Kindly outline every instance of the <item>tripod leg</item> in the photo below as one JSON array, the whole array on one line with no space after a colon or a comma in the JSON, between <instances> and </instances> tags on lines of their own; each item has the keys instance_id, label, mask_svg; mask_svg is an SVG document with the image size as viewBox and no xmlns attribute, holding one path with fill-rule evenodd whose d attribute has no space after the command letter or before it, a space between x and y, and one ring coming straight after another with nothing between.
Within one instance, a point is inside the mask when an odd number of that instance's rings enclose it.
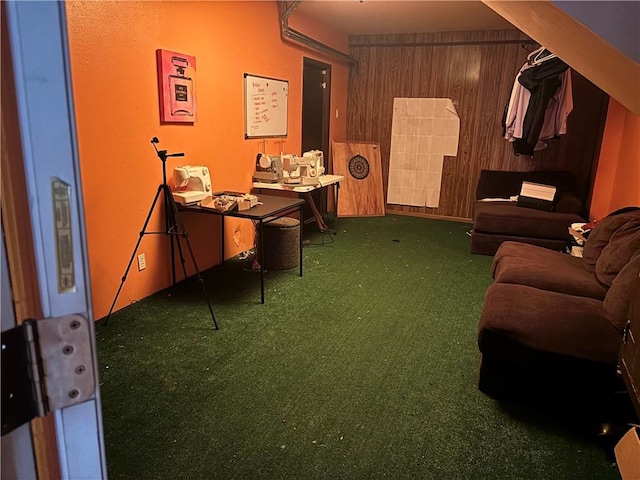
<instances>
[{"instance_id":1,"label":"tripod leg","mask_svg":"<svg viewBox=\"0 0 640 480\"><path fill-rule=\"evenodd\" d=\"M166 197L166 190L165 193L165 233L169 236L170 242L170 258L172 286L175 286L176 282L175 262L175 258L174 241L173 231L175 223L171 223L169 217L166 211L167 204Z\"/></svg>"},{"instance_id":2,"label":"tripod leg","mask_svg":"<svg viewBox=\"0 0 640 480\"><path fill-rule=\"evenodd\" d=\"M139 237L134 249L131 257L127 266L119 287L107 316L104 321L104 325L106 326L114 308L122 288L126 280L132 264L134 260L140 244L144 235L145 235L147 227L158 200L161 191L164 186L160 185L156 193L150 209L147 216L142 229L139 234Z\"/></svg>"},{"instance_id":3,"label":"tripod leg","mask_svg":"<svg viewBox=\"0 0 640 480\"><path fill-rule=\"evenodd\" d=\"M174 239L178 250L180 260L184 278L187 279L186 264L179 238L179 234L177 230L178 225L176 215L178 215L176 207L175 213L170 205L175 203L175 201L168 185L164 188L165 208L165 218L166 232L170 235L171 247L172 286L176 286L175 262Z\"/></svg>"},{"instance_id":4,"label":"tripod leg","mask_svg":"<svg viewBox=\"0 0 640 480\"><path fill-rule=\"evenodd\" d=\"M204 287L204 282L199 269L189 240L188 235L178 211L174 200L172 196L167 200L169 204L165 206L170 208L173 216L177 223L177 229L176 233L184 238L187 245L190 256L195 269L197 278L200 285L202 294L207 304L216 330L219 329L212 306L207 297L205 288Z\"/></svg>"},{"instance_id":5,"label":"tripod leg","mask_svg":"<svg viewBox=\"0 0 640 480\"><path fill-rule=\"evenodd\" d=\"M186 263L187 263L184 258L184 253L182 253L182 247L180 244L180 236L181 234L177 232L174 232L174 236L172 237L172 241L175 240L176 244L177 249L178 247L178 257L180 260L180 264L182 267L182 276L187 279L187 274ZM173 284L175 285L176 283L174 278Z\"/></svg>"}]
</instances>

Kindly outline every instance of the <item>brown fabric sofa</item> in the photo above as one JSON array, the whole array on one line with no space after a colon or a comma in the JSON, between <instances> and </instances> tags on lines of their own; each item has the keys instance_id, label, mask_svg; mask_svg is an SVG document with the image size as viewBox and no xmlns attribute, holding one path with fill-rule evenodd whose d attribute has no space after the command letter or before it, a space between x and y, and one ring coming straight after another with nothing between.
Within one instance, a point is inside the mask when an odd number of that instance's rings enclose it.
<instances>
[{"instance_id":1,"label":"brown fabric sofa","mask_svg":"<svg viewBox=\"0 0 640 480\"><path fill-rule=\"evenodd\" d=\"M482 355L479 388L486 393L496 395L518 392L565 391L599 393L620 385L616 374L617 358L631 300L640 270L640 209L613 214L596 224L585 244L583 259L531 245L514 242L504 242L495 255L491 269L494 281L487 291L478 329L478 344Z\"/></svg>"},{"instance_id":2,"label":"brown fabric sofa","mask_svg":"<svg viewBox=\"0 0 640 480\"><path fill-rule=\"evenodd\" d=\"M582 203L573 192L575 187L575 177L568 171L513 172L486 170L482 170L476 189L476 200L473 207L473 228L471 238L471 253L489 255L494 255L501 244L506 241L516 241L535 245L559 251L563 249L569 240L568 227L573 223L580 223L586 221L581 217ZM554 209L550 212L517 206L515 202L503 201L483 201L482 199L509 198L519 194L523 181L538 183L555 186L557 191L554 203Z\"/></svg>"}]
</instances>

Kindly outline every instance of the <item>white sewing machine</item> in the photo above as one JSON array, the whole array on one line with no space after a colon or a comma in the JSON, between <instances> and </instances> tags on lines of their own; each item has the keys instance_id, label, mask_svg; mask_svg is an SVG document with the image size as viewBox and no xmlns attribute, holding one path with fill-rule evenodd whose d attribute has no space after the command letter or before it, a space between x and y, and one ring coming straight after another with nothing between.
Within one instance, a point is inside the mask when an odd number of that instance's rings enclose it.
<instances>
[{"instance_id":1,"label":"white sewing machine","mask_svg":"<svg viewBox=\"0 0 640 480\"><path fill-rule=\"evenodd\" d=\"M305 152L302 157L293 155L282 155L283 183L289 183L305 185L315 185L319 183L318 177L324 174L323 155L322 151L316 150Z\"/></svg>"},{"instance_id":2,"label":"white sewing machine","mask_svg":"<svg viewBox=\"0 0 640 480\"><path fill-rule=\"evenodd\" d=\"M274 155L258 154L256 161L256 168L253 176L254 181L270 183L277 183L282 181L283 175L281 159L280 155Z\"/></svg>"},{"instance_id":3,"label":"white sewing machine","mask_svg":"<svg viewBox=\"0 0 640 480\"><path fill-rule=\"evenodd\" d=\"M259 154L256 162L256 170L254 173L254 181L269 183L278 183L308 185L315 185L319 183L319 178L325 171L323 159L323 152L319 150L313 150L304 153L302 157L291 154L269 155L263 154Z\"/></svg>"},{"instance_id":4,"label":"white sewing machine","mask_svg":"<svg viewBox=\"0 0 640 480\"><path fill-rule=\"evenodd\" d=\"M205 166L187 166L174 167L173 176L177 191L173 192L173 197L175 201L181 204L187 204L199 202L204 199L211 196L212 192L211 180L208 168Z\"/></svg>"}]
</instances>

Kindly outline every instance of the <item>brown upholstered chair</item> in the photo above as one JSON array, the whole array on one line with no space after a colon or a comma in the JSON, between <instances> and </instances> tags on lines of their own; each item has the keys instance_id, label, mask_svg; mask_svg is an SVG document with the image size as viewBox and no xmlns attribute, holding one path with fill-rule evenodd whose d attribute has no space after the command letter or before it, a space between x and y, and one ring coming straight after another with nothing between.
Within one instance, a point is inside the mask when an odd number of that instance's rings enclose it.
<instances>
[{"instance_id":1,"label":"brown upholstered chair","mask_svg":"<svg viewBox=\"0 0 640 480\"><path fill-rule=\"evenodd\" d=\"M471 253L489 255L495 254L499 246L506 241L516 241L562 251L569 240L568 227L573 223L580 223L585 221L582 217L582 203L573 192L575 187L575 177L568 171L513 172L482 170L476 189L476 199L473 209L473 226L471 244ZM523 181L538 183L555 186L557 191L554 203L554 208L551 212L522 207L506 199L519 194ZM496 198L506 200L502 201L482 201Z\"/></svg>"}]
</instances>

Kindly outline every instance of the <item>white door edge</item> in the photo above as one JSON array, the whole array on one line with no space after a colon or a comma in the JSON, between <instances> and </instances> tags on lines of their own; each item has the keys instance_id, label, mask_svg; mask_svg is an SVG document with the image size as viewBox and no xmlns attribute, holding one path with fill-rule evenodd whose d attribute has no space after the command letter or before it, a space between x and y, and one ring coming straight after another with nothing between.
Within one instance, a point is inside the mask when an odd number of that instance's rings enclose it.
<instances>
[{"instance_id":1,"label":"white door edge","mask_svg":"<svg viewBox=\"0 0 640 480\"><path fill-rule=\"evenodd\" d=\"M61 472L65 479L101 479L107 476L104 446L94 328L92 314L84 216L72 94L65 10L63 2L5 2L15 76L16 94L35 252L43 314L46 318L77 313L87 317L91 326L91 343L96 381L96 392L92 398L84 403L56 411L55 421ZM70 239L72 243L72 257L73 287L60 291L52 183L55 178L69 186Z\"/></svg>"}]
</instances>

